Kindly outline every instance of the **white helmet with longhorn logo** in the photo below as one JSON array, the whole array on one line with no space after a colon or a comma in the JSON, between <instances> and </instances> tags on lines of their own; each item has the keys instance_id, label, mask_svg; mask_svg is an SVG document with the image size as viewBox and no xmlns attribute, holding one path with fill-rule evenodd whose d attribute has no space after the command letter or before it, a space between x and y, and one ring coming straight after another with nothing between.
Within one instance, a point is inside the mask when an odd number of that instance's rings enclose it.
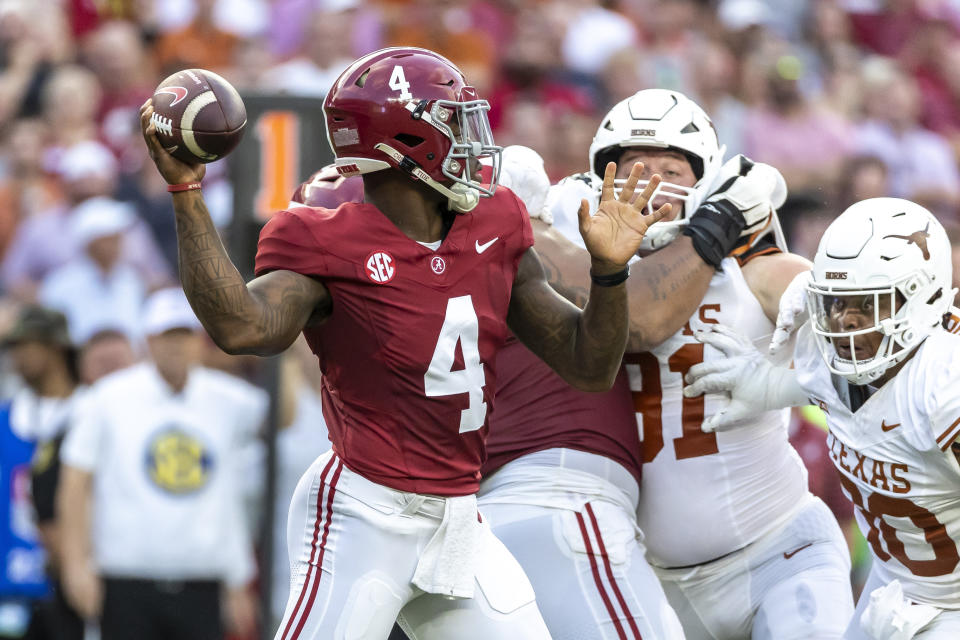
<instances>
[{"instance_id":1,"label":"white helmet with longhorn logo","mask_svg":"<svg viewBox=\"0 0 960 640\"><path fill-rule=\"evenodd\" d=\"M856 203L843 212L827 229L819 245L807 290L812 329L823 357L831 371L858 385L875 381L891 367L902 361L939 326L953 301L951 247L944 228L928 210L910 201L894 198L873 198ZM867 321L846 330L835 320L847 304L857 304ZM857 348L857 337L878 331L883 337L875 353L864 353L862 344Z\"/></svg>"}]
</instances>

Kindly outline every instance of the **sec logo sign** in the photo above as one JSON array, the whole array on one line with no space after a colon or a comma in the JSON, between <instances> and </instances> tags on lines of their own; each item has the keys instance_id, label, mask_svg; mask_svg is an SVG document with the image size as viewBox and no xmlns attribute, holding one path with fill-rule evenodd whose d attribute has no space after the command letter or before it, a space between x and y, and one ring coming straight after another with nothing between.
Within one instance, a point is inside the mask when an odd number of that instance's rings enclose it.
<instances>
[{"instance_id":1,"label":"sec logo sign","mask_svg":"<svg viewBox=\"0 0 960 640\"><path fill-rule=\"evenodd\" d=\"M396 273L396 268L394 259L391 254L385 251L375 251L368 256L365 263L366 273L369 279L374 282L380 284L384 284L390 282L394 277Z\"/></svg>"}]
</instances>

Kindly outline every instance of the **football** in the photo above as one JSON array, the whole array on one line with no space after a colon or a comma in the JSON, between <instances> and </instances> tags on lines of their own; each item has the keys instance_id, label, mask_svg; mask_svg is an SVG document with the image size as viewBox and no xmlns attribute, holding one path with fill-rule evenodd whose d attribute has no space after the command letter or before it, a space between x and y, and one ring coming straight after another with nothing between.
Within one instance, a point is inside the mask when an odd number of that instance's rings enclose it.
<instances>
[{"instance_id":1,"label":"football","mask_svg":"<svg viewBox=\"0 0 960 640\"><path fill-rule=\"evenodd\" d=\"M190 164L211 162L223 157L235 148L241 140L247 120L245 107L239 94L233 86L219 75L205 69L187 69L173 74L160 83L153 95L153 113L150 121L155 125L158 138L163 147L175 157Z\"/></svg>"}]
</instances>

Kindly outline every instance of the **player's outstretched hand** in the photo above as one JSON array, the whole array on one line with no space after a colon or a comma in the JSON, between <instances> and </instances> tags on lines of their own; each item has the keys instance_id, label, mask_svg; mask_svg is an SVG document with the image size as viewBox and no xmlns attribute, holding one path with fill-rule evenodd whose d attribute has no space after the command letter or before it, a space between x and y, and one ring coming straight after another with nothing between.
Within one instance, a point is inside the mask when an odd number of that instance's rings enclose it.
<instances>
[{"instance_id":1,"label":"player's outstretched hand","mask_svg":"<svg viewBox=\"0 0 960 640\"><path fill-rule=\"evenodd\" d=\"M725 357L693 365L685 377L684 396L690 398L709 393L713 394L724 393L730 397L730 404L705 419L701 426L703 432L725 431L735 427L745 419L765 409L757 405L764 395L763 388L766 381L765 372L773 368L746 337L723 325L711 325L712 331L698 331L694 334L697 340L720 351Z\"/></svg>"},{"instance_id":2,"label":"player's outstretched hand","mask_svg":"<svg viewBox=\"0 0 960 640\"><path fill-rule=\"evenodd\" d=\"M156 135L156 126L150 121L153 113L152 99L148 99L140 108L140 121L142 133L150 155L162 176L168 184L181 184L201 181L205 174L205 164L188 164L174 157L164 149Z\"/></svg>"},{"instance_id":3,"label":"player's outstretched hand","mask_svg":"<svg viewBox=\"0 0 960 640\"><path fill-rule=\"evenodd\" d=\"M642 193L634 199L635 190L644 166L640 162L634 165L628 178L618 196L613 188L617 165L612 162L606 166L598 211L592 216L589 212L589 204L586 199L582 200L578 213L580 233L595 265L599 263L615 270L622 269L636 253L649 226L658 221L670 212L670 205L666 204L647 216L643 212L660 182L660 175L653 175Z\"/></svg>"},{"instance_id":4,"label":"player's outstretched hand","mask_svg":"<svg viewBox=\"0 0 960 640\"><path fill-rule=\"evenodd\" d=\"M769 355L777 355L789 341L794 331L806 321L808 314L805 303L806 299L806 286L810 280L810 271L805 271L796 275L781 296L775 330L769 346Z\"/></svg>"}]
</instances>

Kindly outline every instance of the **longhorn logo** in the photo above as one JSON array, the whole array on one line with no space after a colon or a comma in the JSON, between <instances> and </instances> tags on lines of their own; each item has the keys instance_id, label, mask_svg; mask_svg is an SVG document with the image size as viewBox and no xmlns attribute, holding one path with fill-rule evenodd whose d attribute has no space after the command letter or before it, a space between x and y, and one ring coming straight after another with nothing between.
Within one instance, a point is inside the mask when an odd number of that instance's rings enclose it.
<instances>
[{"instance_id":1,"label":"longhorn logo","mask_svg":"<svg viewBox=\"0 0 960 640\"><path fill-rule=\"evenodd\" d=\"M171 86L158 89L154 94L169 94L174 96L176 98L168 105L171 107L177 104L187 96L188 91L186 88L177 86Z\"/></svg>"},{"instance_id":2,"label":"longhorn logo","mask_svg":"<svg viewBox=\"0 0 960 640\"><path fill-rule=\"evenodd\" d=\"M906 236L902 235L896 235L892 234L883 237L884 239L889 238L893 238L902 239L906 241L908 245L915 243L922 252L924 260L930 260L930 254L927 245L927 238L931 237L928 231L931 222L928 222L925 228L914 232Z\"/></svg>"}]
</instances>

